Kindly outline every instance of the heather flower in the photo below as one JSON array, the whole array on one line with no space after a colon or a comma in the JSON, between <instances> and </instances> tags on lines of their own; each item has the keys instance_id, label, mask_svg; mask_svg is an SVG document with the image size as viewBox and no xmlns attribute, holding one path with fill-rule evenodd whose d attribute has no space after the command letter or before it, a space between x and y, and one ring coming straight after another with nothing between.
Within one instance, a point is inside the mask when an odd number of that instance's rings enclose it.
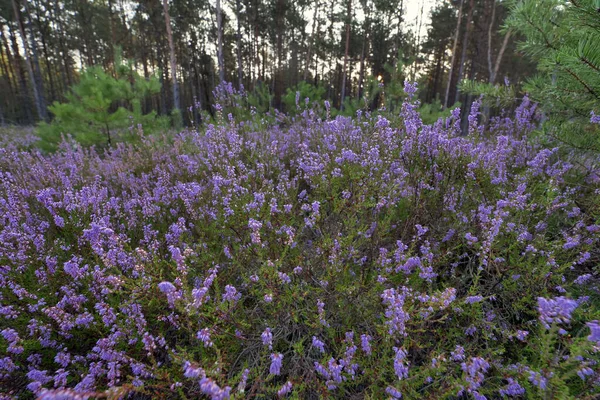
<instances>
[{"instance_id":1,"label":"heather flower","mask_svg":"<svg viewBox=\"0 0 600 400\"><path fill-rule=\"evenodd\" d=\"M467 240L470 245L472 245L478 242L478 238L474 236L469 232L468 231L465 235L465 239Z\"/></svg>"},{"instance_id":2,"label":"heather flower","mask_svg":"<svg viewBox=\"0 0 600 400\"><path fill-rule=\"evenodd\" d=\"M312 346L316 348L322 353L324 353L325 352L324 343L321 341L315 336L313 336L312 339Z\"/></svg>"},{"instance_id":3,"label":"heather flower","mask_svg":"<svg viewBox=\"0 0 600 400\"><path fill-rule=\"evenodd\" d=\"M457 361L461 361L465 359L464 352L464 348L461 346L459 345L458 344L453 352L451 352L451 356L452 360Z\"/></svg>"},{"instance_id":4,"label":"heather flower","mask_svg":"<svg viewBox=\"0 0 600 400\"><path fill-rule=\"evenodd\" d=\"M37 400L86 400L90 398L94 394L87 394L78 392L68 389L62 388L64 389L51 390L45 389L41 389L37 397Z\"/></svg>"},{"instance_id":5,"label":"heather flower","mask_svg":"<svg viewBox=\"0 0 600 400\"><path fill-rule=\"evenodd\" d=\"M517 381L512 378L507 378L508 383L507 384L504 388L500 389L499 392L502 397L507 397L505 396L511 397L520 396L524 394L525 394L525 390Z\"/></svg>"},{"instance_id":6,"label":"heather flower","mask_svg":"<svg viewBox=\"0 0 600 400\"><path fill-rule=\"evenodd\" d=\"M405 361L407 355L406 351L400 348L393 347L394 352L395 350L394 366L394 370L399 380L408 378L408 367L409 363Z\"/></svg>"},{"instance_id":7,"label":"heather flower","mask_svg":"<svg viewBox=\"0 0 600 400\"><path fill-rule=\"evenodd\" d=\"M471 304L479 302L483 300L483 296L477 295L475 296L470 296L465 299L465 301L467 304Z\"/></svg>"},{"instance_id":8,"label":"heather flower","mask_svg":"<svg viewBox=\"0 0 600 400\"><path fill-rule=\"evenodd\" d=\"M600 124L600 115L596 115L593 110L591 113L591 117L590 122L594 124Z\"/></svg>"},{"instance_id":9,"label":"heather flower","mask_svg":"<svg viewBox=\"0 0 600 400\"><path fill-rule=\"evenodd\" d=\"M279 375L281 371L283 355L279 353L275 353L271 354L271 363L270 367L269 372L274 375Z\"/></svg>"},{"instance_id":10,"label":"heather flower","mask_svg":"<svg viewBox=\"0 0 600 400\"><path fill-rule=\"evenodd\" d=\"M273 295L271 294L268 294L264 295L264 301L267 303L271 303L273 300Z\"/></svg>"},{"instance_id":11,"label":"heather flower","mask_svg":"<svg viewBox=\"0 0 600 400\"><path fill-rule=\"evenodd\" d=\"M370 335L362 334L361 337L361 347L363 351L364 351L366 355L371 355L372 349L371 351L370 340L372 339Z\"/></svg>"},{"instance_id":12,"label":"heather flower","mask_svg":"<svg viewBox=\"0 0 600 400\"><path fill-rule=\"evenodd\" d=\"M241 297L241 293L239 293L235 287L231 285L227 285L225 288L225 293L223 293L222 298L222 302L224 302L229 301L234 302L238 301Z\"/></svg>"},{"instance_id":13,"label":"heather flower","mask_svg":"<svg viewBox=\"0 0 600 400\"><path fill-rule=\"evenodd\" d=\"M548 378L544 376L540 373L535 371L529 371L529 381L535 386L536 386L542 390L546 390L547 388L548 382ZM549 378L553 375L551 372Z\"/></svg>"},{"instance_id":14,"label":"heather flower","mask_svg":"<svg viewBox=\"0 0 600 400\"><path fill-rule=\"evenodd\" d=\"M222 389L211 379L204 376L200 381L200 389L202 393L207 395L211 397L211 400L224 400L229 399L231 390L228 386Z\"/></svg>"},{"instance_id":15,"label":"heather flower","mask_svg":"<svg viewBox=\"0 0 600 400\"><path fill-rule=\"evenodd\" d=\"M528 331L518 330L515 336L516 336L518 340L523 341L525 341L529 333Z\"/></svg>"},{"instance_id":16,"label":"heather flower","mask_svg":"<svg viewBox=\"0 0 600 400\"><path fill-rule=\"evenodd\" d=\"M169 294L175 292L176 290L175 286L170 282L165 281L158 284L158 287L160 291L166 294Z\"/></svg>"},{"instance_id":17,"label":"heather flower","mask_svg":"<svg viewBox=\"0 0 600 400\"><path fill-rule=\"evenodd\" d=\"M398 292L394 289L387 289L381 296L383 300L383 304L387 306L385 313L385 315L389 320L385 322L389 327L389 333L391 334L398 333L402 335L406 335L405 326L410 317L408 313L403 308L407 294L407 291Z\"/></svg>"},{"instance_id":18,"label":"heather flower","mask_svg":"<svg viewBox=\"0 0 600 400\"><path fill-rule=\"evenodd\" d=\"M278 276L280 280L283 284L287 284L291 283L291 279L287 274L280 272L278 272Z\"/></svg>"},{"instance_id":19,"label":"heather flower","mask_svg":"<svg viewBox=\"0 0 600 400\"><path fill-rule=\"evenodd\" d=\"M238 392L243 393L245 390L246 385L247 381L250 371L249 369L245 369L242 374L240 381L237 388L238 390Z\"/></svg>"},{"instance_id":20,"label":"heather flower","mask_svg":"<svg viewBox=\"0 0 600 400\"><path fill-rule=\"evenodd\" d=\"M552 299L546 299L539 297L538 300L538 311L540 314L540 320L546 329L550 329L550 324L557 323L569 323L573 311L577 308L578 304L576 301L563 297L559 297Z\"/></svg>"},{"instance_id":21,"label":"heather flower","mask_svg":"<svg viewBox=\"0 0 600 400\"><path fill-rule=\"evenodd\" d=\"M467 375L466 380L469 385L469 389L473 391L480 387L484 379L484 375L487 371L491 365L487 361L479 357L471 357L468 363L462 363L461 368Z\"/></svg>"},{"instance_id":22,"label":"heather flower","mask_svg":"<svg viewBox=\"0 0 600 400\"><path fill-rule=\"evenodd\" d=\"M291 392L292 388L292 383L289 381L287 381L278 391L277 393L278 397L282 397L286 395Z\"/></svg>"},{"instance_id":23,"label":"heather flower","mask_svg":"<svg viewBox=\"0 0 600 400\"><path fill-rule=\"evenodd\" d=\"M402 398L402 393L395 388L390 386L388 386L385 391L388 395L389 395L394 399L398 399Z\"/></svg>"},{"instance_id":24,"label":"heather flower","mask_svg":"<svg viewBox=\"0 0 600 400\"><path fill-rule=\"evenodd\" d=\"M600 346L600 325L599 321L595 320L595 321L588 322L586 325L590 328L591 334L586 338L590 341L595 342Z\"/></svg>"},{"instance_id":25,"label":"heather flower","mask_svg":"<svg viewBox=\"0 0 600 400\"><path fill-rule=\"evenodd\" d=\"M271 332L271 329L267 327L263 333L262 332L261 337L263 345L268 346L270 350L271 348L272 350L272 342L273 336Z\"/></svg>"},{"instance_id":26,"label":"heather flower","mask_svg":"<svg viewBox=\"0 0 600 400\"><path fill-rule=\"evenodd\" d=\"M210 335L210 331L208 328L204 328L198 332L197 337L199 339L202 341L205 347L212 347L213 345L213 341L212 343Z\"/></svg>"},{"instance_id":27,"label":"heather flower","mask_svg":"<svg viewBox=\"0 0 600 400\"><path fill-rule=\"evenodd\" d=\"M578 369L577 374L584 382L586 379L586 377L591 376L594 374L594 371L590 368L586 366L583 366Z\"/></svg>"}]
</instances>

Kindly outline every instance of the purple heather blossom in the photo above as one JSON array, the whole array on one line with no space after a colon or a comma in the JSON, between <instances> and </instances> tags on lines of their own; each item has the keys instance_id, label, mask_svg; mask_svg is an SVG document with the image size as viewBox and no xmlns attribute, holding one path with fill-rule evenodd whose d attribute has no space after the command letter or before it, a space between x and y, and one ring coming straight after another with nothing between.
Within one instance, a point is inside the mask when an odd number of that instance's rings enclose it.
<instances>
[{"instance_id":1,"label":"purple heather blossom","mask_svg":"<svg viewBox=\"0 0 600 400\"><path fill-rule=\"evenodd\" d=\"M271 329L267 327L263 333L262 332L261 337L263 345L268 346L270 350L271 348L272 350L272 342L273 336L271 332Z\"/></svg>"},{"instance_id":2,"label":"purple heather blossom","mask_svg":"<svg viewBox=\"0 0 600 400\"><path fill-rule=\"evenodd\" d=\"M211 347L213 346L213 342L211 340L210 331L208 328L204 328L197 333L197 338L201 340L203 343L205 347Z\"/></svg>"},{"instance_id":3,"label":"purple heather blossom","mask_svg":"<svg viewBox=\"0 0 600 400\"><path fill-rule=\"evenodd\" d=\"M293 386L291 382L289 381L287 381L278 391L277 393L278 397L282 397L290 393L292 389Z\"/></svg>"},{"instance_id":4,"label":"purple heather blossom","mask_svg":"<svg viewBox=\"0 0 600 400\"><path fill-rule=\"evenodd\" d=\"M592 376L594 373L594 372L591 368L586 366L583 366L578 369L577 374L581 379L585 381L588 376Z\"/></svg>"},{"instance_id":5,"label":"purple heather blossom","mask_svg":"<svg viewBox=\"0 0 600 400\"><path fill-rule=\"evenodd\" d=\"M90 398L93 394L91 393L87 394L74 391L70 389L60 389L54 390L42 389L37 396L37 400L86 400Z\"/></svg>"},{"instance_id":6,"label":"purple heather blossom","mask_svg":"<svg viewBox=\"0 0 600 400\"><path fill-rule=\"evenodd\" d=\"M600 346L600 323L597 319L593 321L589 322L586 325L590 328L591 334L586 338L590 341L595 342Z\"/></svg>"},{"instance_id":7,"label":"purple heather blossom","mask_svg":"<svg viewBox=\"0 0 600 400\"><path fill-rule=\"evenodd\" d=\"M477 295L475 296L470 296L465 299L465 301L467 304L471 304L479 302L483 300L483 296Z\"/></svg>"},{"instance_id":8,"label":"purple heather blossom","mask_svg":"<svg viewBox=\"0 0 600 400\"><path fill-rule=\"evenodd\" d=\"M238 392L243 393L245 389L248 378L250 371L249 369L244 369L239 383L237 388Z\"/></svg>"},{"instance_id":9,"label":"purple heather blossom","mask_svg":"<svg viewBox=\"0 0 600 400\"><path fill-rule=\"evenodd\" d=\"M388 386L385 391L386 393L394 399L401 399L402 397L402 393L398 390L395 388L391 386Z\"/></svg>"},{"instance_id":10,"label":"purple heather blossom","mask_svg":"<svg viewBox=\"0 0 600 400\"><path fill-rule=\"evenodd\" d=\"M407 354L404 349L394 347L393 349L395 352L394 365L394 369L397 376L400 380L408 378L408 368L409 362L405 361Z\"/></svg>"},{"instance_id":11,"label":"purple heather blossom","mask_svg":"<svg viewBox=\"0 0 600 400\"><path fill-rule=\"evenodd\" d=\"M318 349L321 353L323 353L325 352L324 343L321 341L315 336L313 336L312 339L312 347L314 347Z\"/></svg>"},{"instance_id":12,"label":"purple heather blossom","mask_svg":"<svg viewBox=\"0 0 600 400\"><path fill-rule=\"evenodd\" d=\"M548 382L548 378L552 376L553 375L551 372L549 377L547 377L538 372L530 370L529 373L529 381L540 389L542 390L546 390L547 388Z\"/></svg>"},{"instance_id":13,"label":"purple heather blossom","mask_svg":"<svg viewBox=\"0 0 600 400\"><path fill-rule=\"evenodd\" d=\"M281 371L282 366L283 354L279 353L274 353L272 354L271 355L271 363L269 371L269 373L275 375L279 375Z\"/></svg>"},{"instance_id":14,"label":"purple heather blossom","mask_svg":"<svg viewBox=\"0 0 600 400\"><path fill-rule=\"evenodd\" d=\"M519 341L525 341L529 333L528 331L518 330L515 335Z\"/></svg>"},{"instance_id":15,"label":"purple heather blossom","mask_svg":"<svg viewBox=\"0 0 600 400\"><path fill-rule=\"evenodd\" d=\"M365 354L367 355L371 355L372 349L371 350L370 340L373 338L369 335L363 334L361 336L361 347Z\"/></svg>"},{"instance_id":16,"label":"purple heather blossom","mask_svg":"<svg viewBox=\"0 0 600 400\"><path fill-rule=\"evenodd\" d=\"M470 245L472 245L478 242L478 238L474 236L469 232L468 231L465 235L465 239L467 240Z\"/></svg>"},{"instance_id":17,"label":"purple heather blossom","mask_svg":"<svg viewBox=\"0 0 600 400\"><path fill-rule=\"evenodd\" d=\"M200 381L200 389L203 394L205 394L211 398L211 400L225 400L230 398L231 388L228 386L222 389L211 379L204 376Z\"/></svg>"},{"instance_id":18,"label":"purple heather blossom","mask_svg":"<svg viewBox=\"0 0 600 400\"><path fill-rule=\"evenodd\" d=\"M525 390L517 381L512 378L507 378L508 382L506 386L499 390L500 395L503 397L513 397L520 396L524 394L525 394Z\"/></svg>"},{"instance_id":19,"label":"purple heather blossom","mask_svg":"<svg viewBox=\"0 0 600 400\"><path fill-rule=\"evenodd\" d=\"M265 294L264 297L264 301L267 303L271 303L273 300L273 295L271 294Z\"/></svg>"},{"instance_id":20,"label":"purple heather blossom","mask_svg":"<svg viewBox=\"0 0 600 400\"><path fill-rule=\"evenodd\" d=\"M159 290L164 293L167 294L168 294L172 293L176 291L176 287L170 282L164 281L158 284L158 286Z\"/></svg>"},{"instance_id":21,"label":"purple heather blossom","mask_svg":"<svg viewBox=\"0 0 600 400\"><path fill-rule=\"evenodd\" d=\"M453 361L461 361L465 359L464 352L464 348L461 346L459 345L458 344L453 352L451 352L451 357Z\"/></svg>"},{"instance_id":22,"label":"purple heather blossom","mask_svg":"<svg viewBox=\"0 0 600 400\"><path fill-rule=\"evenodd\" d=\"M241 297L241 293L239 293L235 287L231 285L227 285L225 288L225 293L223 293L222 298L222 302L224 302L229 301L234 302L238 301Z\"/></svg>"},{"instance_id":23,"label":"purple heather blossom","mask_svg":"<svg viewBox=\"0 0 600 400\"><path fill-rule=\"evenodd\" d=\"M468 362L464 362L461 364L461 368L467 375L466 380L469 385L469 389L473 391L480 387L484 379L484 375L490 367L490 364L485 360L479 357L472 357Z\"/></svg>"},{"instance_id":24,"label":"purple heather blossom","mask_svg":"<svg viewBox=\"0 0 600 400\"><path fill-rule=\"evenodd\" d=\"M576 301L561 296L552 299L538 298L538 311L540 314L539 318L545 328L549 329L551 324L556 323L564 323L566 324L570 322L572 312L577 308L578 304Z\"/></svg>"},{"instance_id":25,"label":"purple heather blossom","mask_svg":"<svg viewBox=\"0 0 600 400\"><path fill-rule=\"evenodd\" d=\"M591 117L590 122L594 124L600 124L600 115L596 115L593 110L591 113Z\"/></svg>"}]
</instances>

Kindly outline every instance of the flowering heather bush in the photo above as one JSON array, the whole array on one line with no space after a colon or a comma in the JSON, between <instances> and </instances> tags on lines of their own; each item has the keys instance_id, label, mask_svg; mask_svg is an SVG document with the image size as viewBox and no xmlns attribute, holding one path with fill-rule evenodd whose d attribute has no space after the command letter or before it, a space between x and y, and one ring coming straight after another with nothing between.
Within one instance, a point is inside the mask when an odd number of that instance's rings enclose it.
<instances>
[{"instance_id":1,"label":"flowering heather bush","mask_svg":"<svg viewBox=\"0 0 600 400\"><path fill-rule=\"evenodd\" d=\"M9 146L0 148L0 395L10 398L73 399L97 396L117 398L304 399L331 398L591 398L599 393L600 312L599 273L600 192L598 182L583 179L575 167L560 161L557 150L539 147L526 138L534 128L535 107L525 99L513 118L496 119L486 131L478 124L474 107L468 137L460 137L459 112L430 126L423 124L409 96L399 117L360 115L323 120L308 108L286 126L228 120L201 133L183 133L172 138L145 138L140 145L121 144L102 154L64 142L60 152L47 156Z\"/></svg>"}]
</instances>

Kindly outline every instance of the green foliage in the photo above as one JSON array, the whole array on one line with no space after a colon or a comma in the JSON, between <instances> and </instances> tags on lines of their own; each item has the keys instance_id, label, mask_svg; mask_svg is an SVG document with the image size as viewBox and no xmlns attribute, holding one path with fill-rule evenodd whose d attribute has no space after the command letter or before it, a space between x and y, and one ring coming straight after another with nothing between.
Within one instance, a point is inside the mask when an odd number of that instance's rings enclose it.
<instances>
[{"instance_id":1,"label":"green foliage","mask_svg":"<svg viewBox=\"0 0 600 400\"><path fill-rule=\"evenodd\" d=\"M282 97L282 101L285 106L285 111L289 114L293 114L304 105L305 99L308 98L310 103L317 102L322 104L326 89L321 86L315 86L309 83L302 81L296 86L287 89L286 94Z\"/></svg>"},{"instance_id":2,"label":"green foliage","mask_svg":"<svg viewBox=\"0 0 600 400\"><path fill-rule=\"evenodd\" d=\"M439 99L437 99L432 103L427 103L422 105L418 110L420 115L422 119L424 124L433 124L441 118L446 118L450 117L452 110L458 107L460 107L460 103L457 103L451 107L444 110L441 103Z\"/></svg>"},{"instance_id":3,"label":"green foliage","mask_svg":"<svg viewBox=\"0 0 600 400\"><path fill-rule=\"evenodd\" d=\"M507 108L513 106L518 92L516 85L502 85L498 84L492 85L488 83L468 80L464 80L459 86L459 91L482 97L482 105L489 107Z\"/></svg>"},{"instance_id":4,"label":"green foliage","mask_svg":"<svg viewBox=\"0 0 600 400\"><path fill-rule=\"evenodd\" d=\"M600 4L598 0L519 0L512 3L511 13L506 22L507 28L515 30L525 38L519 45L520 50L538 62L539 76L527 82L524 89L535 100L541 103L550 119L568 120L570 119L589 120L590 111L600 107L600 15L598 11Z\"/></svg>"},{"instance_id":5,"label":"green foliage","mask_svg":"<svg viewBox=\"0 0 600 400\"><path fill-rule=\"evenodd\" d=\"M136 127L140 124L151 130L167 128L168 120L156 117L155 111L143 115L141 103L147 97L160 92L160 84L157 77L152 77L147 80L140 76L133 68L132 64L128 63L116 62L117 67L113 73L108 72L99 67L91 67L82 72L79 83L73 86L70 93L66 94L66 102L61 103L55 102L48 108L55 117L51 123L40 122L37 131L41 138L40 147L45 150L54 150L60 141L62 135L70 135L81 144L86 145L110 144L115 133L121 133L129 127ZM126 137L121 135L120 139Z\"/></svg>"}]
</instances>

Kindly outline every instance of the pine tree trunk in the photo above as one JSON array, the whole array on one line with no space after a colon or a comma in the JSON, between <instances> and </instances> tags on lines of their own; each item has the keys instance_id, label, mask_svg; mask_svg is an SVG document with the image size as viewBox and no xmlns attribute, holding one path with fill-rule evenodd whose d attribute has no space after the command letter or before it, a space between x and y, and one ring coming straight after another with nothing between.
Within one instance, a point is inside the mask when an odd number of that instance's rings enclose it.
<instances>
[{"instance_id":1,"label":"pine tree trunk","mask_svg":"<svg viewBox=\"0 0 600 400\"><path fill-rule=\"evenodd\" d=\"M468 50L468 46L473 25L472 20L474 8L474 0L470 0L470 6L467 18L467 25L463 41L461 55L461 60L459 66L459 70L457 80L457 86L461 81L463 77L464 66L466 59L466 55ZM458 101L460 93L457 88L455 95L455 103Z\"/></svg>"},{"instance_id":2,"label":"pine tree trunk","mask_svg":"<svg viewBox=\"0 0 600 400\"><path fill-rule=\"evenodd\" d=\"M40 66L38 54L37 46L33 32L31 15L26 1L24 5L29 27L30 38L31 44L31 49L33 61L35 83L37 88L40 103L40 107L43 111L43 115L41 117L43 120L47 120L47 105L44 91L43 78Z\"/></svg>"},{"instance_id":3,"label":"pine tree trunk","mask_svg":"<svg viewBox=\"0 0 600 400\"><path fill-rule=\"evenodd\" d=\"M238 73L238 88L241 90L243 86L243 80L242 82L243 76L242 54L241 29L241 18L240 20L241 9L240 0L236 0L236 8L237 30L237 51Z\"/></svg>"},{"instance_id":4,"label":"pine tree trunk","mask_svg":"<svg viewBox=\"0 0 600 400\"><path fill-rule=\"evenodd\" d=\"M177 79L177 73L176 75L177 67L176 58L170 19L168 0L163 0L163 6L165 17L166 30L170 53L171 75L172 79L173 101L173 109L179 111L180 107L179 90Z\"/></svg>"},{"instance_id":5,"label":"pine tree trunk","mask_svg":"<svg viewBox=\"0 0 600 400\"><path fill-rule=\"evenodd\" d=\"M18 6L17 5L16 0L12 0L12 4L16 21L18 25L24 49L27 72L28 72L31 84L33 90L34 100L39 118L43 120L47 120L47 115L45 106L44 102L40 96L41 95L39 91L37 86L33 68L29 54L29 50L28 41L24 29Z\"/></svg>"},{"instance_id":6,"label":"pine tree trunk","mask_svg":"<svg viewBox=\"0 0 600 400\"><path fill-rule=\"evenodd\" d=\"M311 58L312 54L311 54L315 36L315 31L319 22L318 15L319 17L320 1L318 0L316 2L316 8L315 15L312 26L312 29L308 45L304 72L303 75L303 81L307 81L309 71L311 63Z\"/></svg>"},{"instance_id":7,"label":"pine tree trunk","mask_svg":"<svg viewBox=\"0 0 600 400\"><path fill-rule=\"evenodd\" d=\"M216 0L216 9L217 25L218 47L218 53L217 57L218 59L219 81L222 82L225 80L224 71L223 47L222 28L222 17L220 0Z\"/></svg>"},{"instance_id":8,"label":"pine tree trunk","mask_svg":"<svg viewBox=\"0 0 600 400\"><path fill-rule=\"evenodd\" d=\"M455 63L459 37L461 24L462 20L462 15L464 3L465 0L460 0L460 4L459 9L457 20L457 24L454 37L454 42L452 51L452 55L447 84L444 102L444 110L449 106L448 101L450 93L450 90L452 82L453 71Z\"/></svg>"},{"instance_id":9,"label":"pine tree trunk","mask_svg":"<svg viewBox=\"0 0 600 400\"><path fill-rule=\"evenodd\" d=\"M347 14L346 31L345 48L344 63L342 75L341 99L340 102L340 109L343 110L344 106L345 93L346 87L347 72L348 60L349 47L350 35L350 29L352 14L351 16L352 6L352 0L348 0L347 5Z\"/></svg>"},{"instance_id":10,"label":"pine tree trunk","mask_svg":"<svg viewBox=\"0 0 600 400\"><path fill-rule=\"evenodd\" d=\"M31 112L31 107L25 72L22 67L20 52L15 33L13 29L10 29L11 41L14 58L15 71L18 77L19 81L19 88L20 86L19 94L21 98L22 108L25 112L26 121L24 122L31 123L34 121L33 116Z\"/></svg>"},{"instance_id":11,"label":"pine tree trunk","mask_svg":"<svg viewBox=\"0 0 600 400\"><path fill-rule=\"evenodd\" d=\"M363 36L363 40L361 52L360 63L360 68L358 86L358 97L357 95L358 100L361 100L363 96L364 90L365 63L366 55L368 51L368 36L370 29L370 22L368 22L367 22ZM369 21L369 16L367 13L366 19Z\"/></svg>"},{"instance_id":12,"label":"pine tree trunk","mask_svg":"<svg viewBox=\"0 0 600 400\"><path fill-rule=\"evenodd\" d=\"M495 67L494 67L492 75L490 77L490 83L493 84L497 78L502 58L505 51L512 32L509 29L505 34L501 48L498 55L496 59Z\"/></svg>"}]
</instances>

